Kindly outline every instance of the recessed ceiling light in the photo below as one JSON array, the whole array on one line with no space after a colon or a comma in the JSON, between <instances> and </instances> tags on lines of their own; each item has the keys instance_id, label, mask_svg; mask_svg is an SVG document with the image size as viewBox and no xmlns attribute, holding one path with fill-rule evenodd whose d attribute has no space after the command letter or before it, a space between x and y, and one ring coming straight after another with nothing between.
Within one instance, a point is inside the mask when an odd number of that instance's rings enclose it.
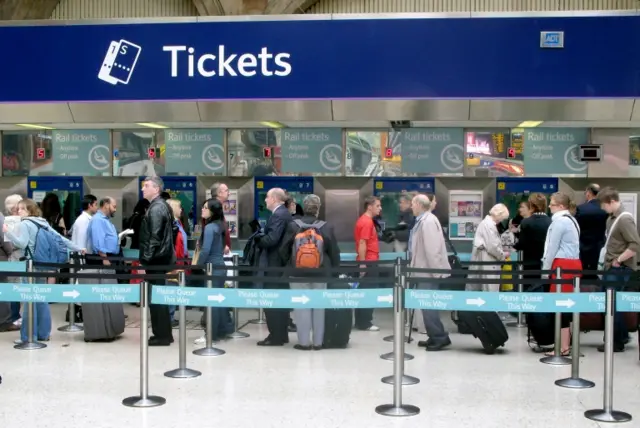
<instances>
[{"instance_id":1,"label":"recessed ceiling light","mask_svg":"<svg viewBox=\"0 0 640 428\"><path fill-rule=\"evenodd\" d=\"M525 121L516 126L519 128L529 128L536 127L542 124L544 122L542 121Z\"/></svg>"},{"instance_id":2,"label":"recessed ceiling light","mask_svg":"<svg viewBox=\"0 0 640 428\"><path fill-rule=\"evenodd\" d=\"M137 125L138 125L151 128L160 129L168 129L169 127L167 126L155 123L137 123Z\"/></svg>"},{"instance_id":3,"label":"recessed ceiling light","mask_svg":"<svg viewBox=\"0 0 640 428\"><path fill-rule=\"evenodd\" d=\"M267 127L279 129L281 128L285 128L287 126L279 122L271 121L264 121L259 123L262 123L260 124Z\"/></svg>"},{"instance_id":4,"label":"recessed ceiling light","mask_svg":"<svg viewBox=\"0 0 640 428\"><path fill-rule=\"evenodd\" d=\"M51 130L55 129L55 128L48 126L33 124L15 124L15 126L23 127L25 128L36 129Z\"/></svg>"}]
</instances>

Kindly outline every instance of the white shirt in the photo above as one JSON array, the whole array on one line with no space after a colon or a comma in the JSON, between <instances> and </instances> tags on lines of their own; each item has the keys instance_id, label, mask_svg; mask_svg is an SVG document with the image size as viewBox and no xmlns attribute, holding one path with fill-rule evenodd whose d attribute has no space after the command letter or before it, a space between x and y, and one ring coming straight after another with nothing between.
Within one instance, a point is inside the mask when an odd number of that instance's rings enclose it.
<instances>
[{"instance_id":1,"label":"white shirt","mask_svg":"<svg viewBox=\"0 0 640 428\"><path fill-rule=\"evenodd\" d=\"M80 248L87 249L88 253L90 249L90 244L87 240L88 227L92 217L88 212L84 211L76 220L73 225L71 231L71 241Z\"/></svg>"}]
</instances>

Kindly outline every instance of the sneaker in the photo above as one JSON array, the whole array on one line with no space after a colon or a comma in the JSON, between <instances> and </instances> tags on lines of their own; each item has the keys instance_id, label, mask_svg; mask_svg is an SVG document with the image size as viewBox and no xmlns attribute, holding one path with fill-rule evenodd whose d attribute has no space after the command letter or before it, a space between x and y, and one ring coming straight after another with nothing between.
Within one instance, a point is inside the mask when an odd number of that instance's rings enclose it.
<instances>
[{"instance_id":1,"label":"sneaker","mask_svg":"<svg viewBox=\"0 0 640 428\"><path fill-rule=\"evenodd\" d=\"M16 326L21 327L22 323L22 318L20 318L12 323Z\"/></svg>"},{"instance_id":2,"label":"sneaker","mask_svg":"<svg viewBox=\"0 0 640 428\"><path fill-rule=\"evenodd\" d=\"M194 344L197 345L205 345L206 343L206 337L204 336L202 336L194 340Z\"/></svg>"},{"instance_id":3,"label":"sneaker","mask_svg":"<svg viewBox=\"0 0 640 428\"><path fill-rule=\"evenodd\" d=\"M371 326L367 329L364 331L376 332L380 331L380 328L377 326L373 325Z\"/></svg>"}]
</instances>

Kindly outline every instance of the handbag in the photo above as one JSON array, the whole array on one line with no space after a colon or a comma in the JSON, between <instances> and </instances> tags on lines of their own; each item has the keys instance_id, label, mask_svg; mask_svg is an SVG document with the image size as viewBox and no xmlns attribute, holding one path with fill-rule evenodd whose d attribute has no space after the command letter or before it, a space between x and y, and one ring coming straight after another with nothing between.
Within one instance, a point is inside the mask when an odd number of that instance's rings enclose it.
<instances>
[{"instance_id":1,"label":"handbag","mask_svg":"<svg viewBox=\"0 0 640 428\"><path fill-rule=\"evenodd\" d=\"M616 226L618 221L625 215L632 215L628 212L622 212L616 219L613 223L610 229L608 234L604 245L600 252L599 256L598 265L598 271L604 270L605 259L606 251L608 244L610 238ZM598 275L601 280L603 275Z\"/></svg>"}]
</instances>

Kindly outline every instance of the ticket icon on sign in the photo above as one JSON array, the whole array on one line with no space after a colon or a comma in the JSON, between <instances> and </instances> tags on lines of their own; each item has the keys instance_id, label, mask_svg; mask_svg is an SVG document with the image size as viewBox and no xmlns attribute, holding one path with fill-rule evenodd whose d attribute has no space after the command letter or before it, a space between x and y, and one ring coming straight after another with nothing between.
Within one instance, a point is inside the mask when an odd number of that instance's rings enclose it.
<instances>
[{"instance_id":1,"label":"ticket icon on sign","mask_svg":"<svg viewBox=\"0 0 640 428\"><path fill-rule=\"evenodd\" d=\"M128 84L135 69L142 47L123 39L119 41L112 41L102 63L98 76L99 80L115 85L119 83Z\"/></svg>"}]
</instances>

